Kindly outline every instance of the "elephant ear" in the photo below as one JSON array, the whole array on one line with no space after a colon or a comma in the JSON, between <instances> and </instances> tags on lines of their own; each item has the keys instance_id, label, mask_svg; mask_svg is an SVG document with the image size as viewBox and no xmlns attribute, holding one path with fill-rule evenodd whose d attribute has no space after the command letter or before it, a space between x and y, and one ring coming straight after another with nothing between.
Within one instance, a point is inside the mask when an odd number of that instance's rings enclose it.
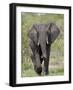
<instances>
[{"instance_id":1,"label":"elephant ear","mask_svg":"<svg viewBox=\"0 0 73 90\"><path fill-rule=\"evenodd\" d=\"M32 41L33 41L36 45L38 40L37 37L37 26L35 25L33 25L30 30L29 32L29 36Z\"/></svg>"},{"instance_id":2,"label":"elephant ear","mask_svg":"<svg viewBox=\"0 0 73 90\"><path fill-rule=\"evenodd\" d=\"M58 36L60 32L60 31L56 24L54 23L50 23L49 25L49 29L50 35L49 33L50 38L50 42L53 43L56 39Z\"/></svg>"}]
</instances>

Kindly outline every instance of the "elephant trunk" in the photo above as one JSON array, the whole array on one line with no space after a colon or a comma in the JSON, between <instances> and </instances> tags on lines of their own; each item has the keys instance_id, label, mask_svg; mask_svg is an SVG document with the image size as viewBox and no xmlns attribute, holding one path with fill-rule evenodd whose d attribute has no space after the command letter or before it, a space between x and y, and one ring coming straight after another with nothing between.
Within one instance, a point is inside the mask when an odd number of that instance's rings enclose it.
<instances>
[{"instance_id":1,"label":"elephant trunk","mask_svg":"<svg viewBox=\"0 0 73 90\"><path fill-rule=\"evenodd\" d=\"M42 43L41 45L40 43L42 54L43 59L44 58L47 58L46 46L46 43Z\"/></svg>"}]
</instances>

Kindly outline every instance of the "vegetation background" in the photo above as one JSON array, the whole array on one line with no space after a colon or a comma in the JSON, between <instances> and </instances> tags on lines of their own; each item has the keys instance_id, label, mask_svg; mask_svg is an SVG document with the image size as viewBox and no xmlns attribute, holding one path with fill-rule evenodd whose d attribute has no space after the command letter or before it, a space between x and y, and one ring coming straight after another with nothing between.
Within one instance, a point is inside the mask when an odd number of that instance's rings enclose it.
<instances>
[{"instance_id":1,"label":"vegetation background","mask_svg":"<svg viewBox=\"0 0 73 90\"><path fill-rule=\"evenodd\" d=\"M38 76L34 70L32 61L30 55L31 57L31 50L29 46L29 40L28 33L33 24L40 23L47 23L51 22L56 23L56 24L60 29L60 34L53 44L52 43L51 50L50 61L49 72L49 76L53 76L62 75L64 74L64 15L62 14L54 14L50 13L52 14L44 13L26 13L22 12L21 15L21 41L22 39L21 44L21 77L31 77ZM43 72L42 75L43 77Z\"/></svg>"}]
</instances>

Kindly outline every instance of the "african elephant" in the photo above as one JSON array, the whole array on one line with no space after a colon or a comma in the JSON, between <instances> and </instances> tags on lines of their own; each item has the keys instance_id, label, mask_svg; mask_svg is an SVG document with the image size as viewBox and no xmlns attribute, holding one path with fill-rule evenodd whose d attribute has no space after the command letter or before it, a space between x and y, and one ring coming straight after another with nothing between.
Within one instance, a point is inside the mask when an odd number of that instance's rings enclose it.
<instances>
[{"instance_id":1,"label":"african elephant","mask_svg":"<svg viewBox=\"0 0 73 90\"><path fill-rule=\"evenodd\" d=\"M56 24L54 23L49 23L47 24L34 24L29 31L29 44L32 52L32 56L31 56L35 71L36 71L38 75L41 75L42 69L42 61L44 61L44 71L45 75L48 75L49 71L48 73L49 62L49 58L50 54L51 45L55 40L58 36L60 32L60 31Z\"/></svg>"}]
</instances>

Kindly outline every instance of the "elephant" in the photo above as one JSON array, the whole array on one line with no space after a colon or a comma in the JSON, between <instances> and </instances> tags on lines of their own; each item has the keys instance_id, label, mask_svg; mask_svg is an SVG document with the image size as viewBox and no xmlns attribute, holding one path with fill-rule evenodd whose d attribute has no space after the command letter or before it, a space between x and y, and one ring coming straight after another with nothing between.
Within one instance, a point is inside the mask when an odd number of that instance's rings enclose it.
<instances>
[{"instance_id":1,"label":"elephant","mask_svg":"<svg viewBox=\"0 0 73 90\"><path fill-rule=\"evenodd\" d=\"M44 75L48 75L49 73L49 69L48 71L49 67L49 62L51 47L51 45L56 39L60 33L60 29L58 27L55 23L50 23L52 22L45 24L39 23L41 24L33 24L30 29L29 32L29 45L31 49L32 53L31 57L33 64L35 72L39 75L41 75L42 71L42 62L44 62L44 66L43 64L44 70Z\"/></svg>"}]
</instances>

